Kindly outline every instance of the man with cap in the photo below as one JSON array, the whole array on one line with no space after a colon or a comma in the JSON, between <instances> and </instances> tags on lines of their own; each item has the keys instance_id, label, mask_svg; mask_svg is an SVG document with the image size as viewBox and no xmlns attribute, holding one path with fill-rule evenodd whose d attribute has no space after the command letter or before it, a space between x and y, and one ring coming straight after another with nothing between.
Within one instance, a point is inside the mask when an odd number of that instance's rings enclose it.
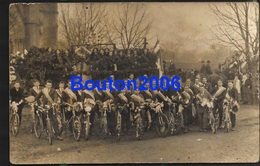
<instances>
[{"instance_id":1,"label":"man with cap","mask_svg":"<svg viewBox=\"0 0 260 166\"><path fill-rule=\"evenodd\" d=\"M210 60L207 61L207 66L205 68L205 74L207 75L211 75L212 74L212 70L210 64Z\"/></svg>"},{"instance_id":2,"label":"man with cap","mask_svg":"<svg viewBox=\"0 0 260 166\"><path fill-rule=\"evenodd\" d=\"M200 73L206 74L206 70L205 61L203 59L201 63L202 63L202 65L200 69Z\"/></svg>"}]
</instances>

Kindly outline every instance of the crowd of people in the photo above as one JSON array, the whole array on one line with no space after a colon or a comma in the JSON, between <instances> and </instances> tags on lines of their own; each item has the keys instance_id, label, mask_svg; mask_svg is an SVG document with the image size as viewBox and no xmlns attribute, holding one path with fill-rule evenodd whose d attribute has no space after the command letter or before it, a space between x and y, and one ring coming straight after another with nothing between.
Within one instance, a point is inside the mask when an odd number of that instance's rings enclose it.
<instances>
[{"instance_id":1,"label":"crowd of people","mask_svg":"<svg viewBox=\"0 0 260 166\"><path fill-rule=\"evenodd\" d=\"M194 125L199 125L199 132L207 132L211 130L209 124L209 115L212 110L215 118L218 119L217 126L220 128L225 128L224 103L229 102L233 104L230 108L231 112L229 112L232 126L232 130L235 130L236 122L236 114L239 107L237 90L234 86L233 81L229 81L226 87L223 87L223 83L222 80L218 80L216 87L212 87L211 83L207 82L207 78L204 76L197 75L194 81L188 79L182 84L182 88L178 91L175 91L170 88L168 91L158 90L149 90L145 91L133 90L118 90L108 91L110 90L100 91L97 88L91 91L85 89L77 91L71 90L71 84L70 80L66 82L60 81L57 89L52 88L52 80L47 80L44 88L40 88L40 82L36 79L33 81L34 85L29 91L29 96L34 96L35 102L39 105L44 106L49 105L49 108L52 108L54 104L59 106L60 110L65 108L65 116L68 121L72 115L71 110L66 110L64 103L81 103L81 110L84 110L84 105L91 103L90 123L94 124L95 116L100 117L100 109L105 104L114 106L108 106L107 118L108 128L111 135L115 135L116 131L116 117L118 107L123 107L122 112L122 127L125 134L128 134L132 124L135 123L135 110L145 103L149 106L159 103L163 104L155 107L143 107L143 117L148 116L147 122L150 126L154 120L152 115L156 114L160 108L164 114L167 115L169 111L176 111L180 113L182 118L182 131L185 133L191 131ZM10 91L10 98L11 102L23 103L26 99L22 89L21 91L19 82L15 82L14 86ZM21 121L23 105L21 104L18 109L18 113ZM34 123L35 111L33 103L32 106L32 124ZM135 79L134 74L130 74L129 79ZM63 139L60 135L56 135L59 140ZM54 116L51 111L54 111L51 109L50 110L50 116ZM92 132L93 125L91 125L90 135ZM174 107L168 103L175 103ZM213 128L212 132L217 132ZM204 100L208 103L205 105Z\"/></svg>"},{"instance_id":2,"label":"crowd of people","mask_svg":"<svg viewBox=\"0 0 260 166\"><path fill-rule=\"evenodd\" d=\"M252 66L248 63L248 59L244 54L240 54L236 51L231 57L227 57L224 63L219 65L222 72L226 77L229 80L233 80L235 86L238 91L239 101L240 102L244 104L253 104L253 101L256 93L258 95L257 98L259 98L259 83L257 88L253 92L253 79L257 79L258 81L255 83L259 82L259 57L257 55L250 57L251 63L251 65L255 64L257 66ZM252 70L253 68L255 71L255 75L253 75Z\"/></svg>"},{"instance_id":3,"label":"crowd of people","mask_svg":"<svg viewBox=\"0 0 260 166\"><path fill-rule=\"evenodd\" d=\"M91 51L84 47L79 47L72 50L54 50L51 48L41 48L33 47L23 53L18 53L17 55L10 58L10 65L14 67L18 74L21 79L30 80L35 78L39 79L43 83L47 79L53 80L54 85L57 85L60 80L68 80L73 75L81 75L84 80L91 78L93 80L98 80L107 78L112 74L119 79L123 79L127 77L130 73L134 73L135 75L140 76L147 72L150 75L157 75L158 73L156 62L157 62L157 55L145 48L143 49L112 49L106 48L102 49L94 48Z\"/></svg>"},{"instance_id":4,"label":"crowd of people","mask_svg":"<svg viewBox=\"0 0 260 166\"><path fill-rule=\"evenodd\" d=\"M213 115L217 128L226 128L227 118L227 114L225 108L229 106L228 113L230 120L231 128L234 132L236 124L236 115L239 109L239 104L250 104L252 92L251 94L252 83L247 72L239 72L231 67L217 71L211 69L210 60L207 61L207 66L203 60L200 70L192 70L185 71L181 69L176 69L174 63L171 63L166 75L170 78L175 75L180 76L181 89L177 91L170 89L166 91L161 89L141 91L132 89L130 90L107 90L101 91L96 88L90 91L85 89L76 91L71 90L71 83L70 76L75 75L88 76L93 79L107 79L111 76L113 79L136 80L142 75L147 76L158 75L158 70L156 65L157 57L146 49L113 50L105 49L104 50L95 48L91 51L83 47L79 47L73 51L66 50L62 51L59 50L31 48L23 57L20 56L15 62L12 58L10 63L14 65L17 70L21 69L20 65L25 64L34 70L50 68L54 73L47 73L47 80L44 84L38 79L41 79L40 75L29 75L29 80L33 81L27 94L22 89L19 80L14 81L10 91L10 103L16 102L20 104L18 108L18 113L21 121L23 108L28 96L33 96L34 100L31 105L32 119L32 127L35 122L35 104L43 106L49 105L50 111L50 116L55 116L51 114L53 105L58 105L59 111L64 110L65 116L64 116L67 121L71 118L72 114L71 110L67 109L66 103L72 104L76 103L80 103L79 111L83 111L86 104L91 104L90 119L90 133L93 133L92 129L95 122L96 117L100 118L100 111L105 104L108 108L107 117L108 128L111 135L115 135L117 127L116 117L118 113L116 110L121 109L122 119L121 125L124 133L128 134L131 127L135 122L136 110L145 104L148 107L142 107L142 117L149 117L145 120L150 127L154 120L152 116L160 110L170 119L169 112L175 113L178 112L181 116L181 128L184 133L192 131L194 125L198 125L200 132L207 132L210 130L216 134L216 129L209 126L213 123L209 117ZM62 140L61 135L56 135L58 139ZM232 73L233 77L225 73ZM37 68L32 68L34 64ZM58 81L58 84L52 84ZM70 131L72 125L70 123Z\"/></svg>"}]
</instances>

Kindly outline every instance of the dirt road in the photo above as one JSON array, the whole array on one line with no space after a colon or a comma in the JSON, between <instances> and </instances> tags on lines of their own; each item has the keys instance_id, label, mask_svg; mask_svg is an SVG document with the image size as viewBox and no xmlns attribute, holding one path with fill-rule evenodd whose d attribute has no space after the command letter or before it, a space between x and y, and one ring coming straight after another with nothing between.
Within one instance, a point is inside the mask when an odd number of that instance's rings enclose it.
<instances>
[{"instance_id":1,"label":"dirt road","mask_svg":"<svg viewBox=\"0 0 260 166\"><path fill-rule=\"evenodd\" d=\"M165 138L159 138L156 133L151 131L145 134L142 140L137 141L134 135L125 136L118 142L111 136L105 140L101 137L97 135L92 136L87 142L83 138L78 142L74 141L72 137L66 135L63 141L54 140L51 147L46 139L46 133L42 138L38 139L29 130L29 108L25 109L23 113L24 117L20 132L17 137L10 136L10 162L17 164L34 164L51 163L55 164L90 163L125 163L137 162L174 163L219 162L257 162L259 159L259 106L250 106L242 105L237 116L237 125L236 130L225 134L223 130L219 130L217 134L205 133L198 132L196 127L189 133L176 136L169 136ZM57 151L58 147L62 151Z\"/></svg>"}]
</instances>

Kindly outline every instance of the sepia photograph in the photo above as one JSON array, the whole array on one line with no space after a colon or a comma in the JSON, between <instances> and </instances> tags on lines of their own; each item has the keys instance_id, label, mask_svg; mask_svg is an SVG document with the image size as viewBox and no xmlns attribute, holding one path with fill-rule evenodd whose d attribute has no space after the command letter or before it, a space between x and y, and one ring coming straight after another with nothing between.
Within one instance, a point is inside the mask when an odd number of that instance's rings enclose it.
<instances>
[{"instance_id":1,"label":"sepia photograph","mask_svg":"<svg viewBox=\"0 0 260 166\"><path fill-rule=\"evenodd\" d=\"M75 164L170 163L256 163L260 160L259 118L259 4L255 2L150 2L123 2L87 3L14 3L9 5L9 133L10 163L15 164Z\"/></svg>"}]
</instances>

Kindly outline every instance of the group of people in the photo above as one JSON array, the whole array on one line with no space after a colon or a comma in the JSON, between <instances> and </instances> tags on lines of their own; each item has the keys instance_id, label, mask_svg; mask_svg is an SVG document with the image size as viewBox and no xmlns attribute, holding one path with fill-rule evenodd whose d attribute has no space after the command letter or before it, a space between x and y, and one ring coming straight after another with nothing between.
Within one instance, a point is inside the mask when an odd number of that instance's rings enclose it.
<instances>
[{"instance_id":1,"label":"group of people","mask_svg":"<svg viewBox=\"0 0 260 166\"><path fill-rule=\"evenodd\" d=\"M151 115L156 114L156 109L161 109L165 114L172 109L178 110L182 117L182 128L184 132L189 132L194 125L198 124L200 132L207 132L209 129L209 115L210 111L213 111L215 118L219 120L217 126L220 128L224 128L224 118L223 107L224 103L229 102L234 106L230 108L231 112L229 112L232 126L232 130L235 130L236 122L236 114L239 108L238 100L238 91L235 87L233 80L229 80L225 88L221 79L217 81L217 85L213 87L210 82L207 81L207 76L204 76L197 74L194 80L188 78L184 81L180 80L182 88L176 92L170 88L166 91L160 89L158 90L151 90L141 91L132 89L130 90L108 90L100 91L96 88L91 91L85 89L76 91L71 90L71 81L69 80L66 82L60 81L57 87L53 88L51 80L47 80L44 88L41 88L39 80L34 79L33 84L29 91L29 96L34 96L36 104L44 106L49 105L51 109L54 104L60 105L59 109L65 109L64 103L74 104L75 102L80 103L82 110L87 102L92 104L90 119L91 124L90 133L92 133L95 117L96 116L100 117L100 103L109 105L113 105L113 107L108 106L107 119L109 131L112 135L115 135L116 125L116 111L119 107L123 107L122 112L122 128L124 133L128 134L132 123L134 123L134 115L135 109L145 103L149 105L156 103L162 103L164 106L159 106L153 109L148 108L143 110L143 113L149 117L147 123L150 125L154 120ZM20 86L19 82L15 82L13 87L10 91L10 102L22 102L26 99ZM23 105L21 104L18 109L18 113L20 118L22 117L22 113ZM68 120L72 115L71 111L66 110L66 119ZM135 75L132 72L127 79L131 80L136 79ZM32 123L34 120L34 108L32 104ZM170 107L170 103L176 103L175 107ZM56 137L61 140L64 139L59 135Z\"/></svg>"},{"instance_id":2,"label":"group of people","mask_svg":"<svg viewBox=\"0 0 260 166\"><path fill-rule=\"evenodd\" d=\"M54 84L57 85L59 81L63 79L67 80L73 75L81 75L83 78L83 80L90 79L95 80L108 78L112 74L119 78L123 79L124 78L131 73L141 76L145 73L149 73L149 75L157 75L158 73L156 62L157 62L157 55L149 51L150 50L145 48L141 49L124 49L94 48L91 50L84 47L78 47L73 50L54 50L51 48L42 48L32 47L27 51L25 50L23 54L20 53L10 58L10 65L16 69L17 73L21 79L30 80L36 78L40 80L43 83L44 80L49 79L53 80Z\"/></svg>"},{"instance_id":3,"label":"group of people","mask_svg":"<svg viewBox=\"0 0 260 166\"><path fill-rule=\"evenodd\" d=\"M225 77L230 80L234 80L234 84L237 90L238 90L239 102L240 102L244 104L252 104L255 97L256 97L255 94L258 94L258 99L259 97L259 87L254 90L256 91L253 91L253 79L259 79L259 67L255 67L260 65L259 64L259 56L256 55L251 57L246 57L245 55L238 52L236 52L230 57L226 58L224 63L220 64L220 68L223 74L227 76ZM252 72L253 68L255 71L254 75ZM256 66L251 66L255 63ZM249 62L249 58L251 62L250 64ZM256 83L259 82L258 80Z\"/></svg>"}]
</instances>

